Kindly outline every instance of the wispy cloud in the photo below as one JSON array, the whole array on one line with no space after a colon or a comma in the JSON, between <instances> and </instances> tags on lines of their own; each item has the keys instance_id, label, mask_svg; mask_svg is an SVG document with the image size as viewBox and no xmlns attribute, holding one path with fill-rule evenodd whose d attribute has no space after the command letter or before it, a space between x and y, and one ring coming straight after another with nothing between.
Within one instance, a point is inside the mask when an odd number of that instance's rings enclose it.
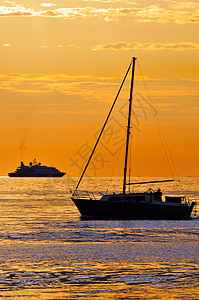
<instances>
[{"instance_id":1,"label":"wispy cloud","mask_svg":"<svg viewBox=\"0 0 199 300\"><path fill-rule=\"evenodd\" d=\"M80 46L79 45L69 44L66 45L60 44L56 45L53 47L59 48L66 48L64 47L73 48L79 48ZM45 45L41 45L40 48L45 48L49 47L49 46ZM51 47L52 49L52 46L50 46Z\"/></svg>"},{"instance_id":2,"label":"wispy cloud","mask_svg":"<svg viewBox=\"0 0 199 300\"><path fill-rule=\"evenodd\" d=\"M67 7L55 5L54 3L41 3L40 8L34 6L30 7L30 5L26 7L9 1L3 3L5 4L0 7L0 16L9 17L14 16L33 17L37 16L49 18L62 18L67 19L90 18L100 18L106 21L117 21L121 19L129 20L136 22L146 22L165 23L172 22L180 24L193 23L199 23L199 3L193 2L161 1L157 1L156 4L145 5L141 2L112 0L102 1L93 0L91 1L83 1L88 6L84 7ZM97 5L97 1L100 5L100 8L94 6ZM107 7L108 3L110 7Z\"/></svg>"},{"instance_id":3,"label":"wispy cloud","mask_svg":"<svg viewBox=\"0 0 199 300\"><path fill-rule=\"evenodd\" d=\"M107 77L97 77L85 75L86 76L71 76L63 74L50 74L52 75L44 74L0 74L0 91L2 90L17 93L42 94L57 93L65 95L76 95L81 96L87 99L102 99L102 94L106 91L107 96L112 94L113 90L113 87L117 88L118 84L118 80L115 78Z\"/></svg>"},{"instance_id":4,"label":"wispy cloud","mask_svg":"<svg viewBox=\"0 0 199 300\"><path fill-rule=\"evenodd\" d=\"M121 78L109 77L100 77L84 75L78 76L71 76L64 74L0 74L0 111L14 113L18 111L23 112L32 111L44 114L63 114L73 115L90 114L96 114L100 115L106 113L115 96L121 82ZM191 98L192 104L196 106L194 113L198 112L197 102L199 95L199 80L169 79L161 77L160 79L145 77L145 86L147 85L151 97L155 106L158 111L175 113L177 114L188 108L192 111L189 106ZM141 77L135 77L136 81L134 97L134 101L144 101L145 104L148 97L145 92ZM126 84L120 97L120 103L125 103L122 101L129 98L129 84Z\"/></svg>"},{"instance_id":5,"label":"wispy cloud","mask_svg":"<svg viewBox=\"0 0 199 300\"><path fill-rule=\"evenodd\" d=\"M84 0L82 1L92 3L98 2L103 3L108 3L110 4L121 3L136 4L136 2L131 0Z\"/></svg>"},{"instance_id":6,"label":"wispy cloud","mask_svg":"<svg viewBox=\"0 0 199 300\"><path fill-rule=\"evenodd\" d=\"M32 16L34 12L34 9L32 9L18 5L17 4L8 2L7 6L0 6L0 16ZM38 13L37 14L38 16Z\"/></svg>"},{"instance_id":7,"label":"wispy cloud","mask_svg":"<svg viewBox=\"0 0 199 300\"><path fill-rule=\"evenodd\" d=\"M113 97L121 81L121 78L109 77L100 77L84 75L78 76L71 76L64 74L0 74L0 90L18 93L31 93L35 94L40 93L46 94L53 93L58 93L64 95L80 95L94 101L94 99L104 99L105 94L107 99L109 97ZM145 81L150 89L151 93L156 97L164 97L165 95L174 96L184 95L199 96L199 80L172 79L162 78L160 79L145 77ZM136 77L136 82L142 83L142 77ZM128 86L127 91L128 93Z\"/></svg>"},{"instance_id":8,"label":"wispy cloud","mask_svg":"<svg viewBox=\"0 0 199 300\"><path fill-rule=\"evenodd\" d=\"M188 109L182 109L178 110L179 115L180 114L191 115L199 115L199 107L192 107Z\"/></svg>"},{"instance_id":9,"label":"wispy cloud","mask_svg":"<svg viewBox=\"0 0 199 300\"><path fill-rule=\"evenodd\" d=\"M50 7L57 6L53 3L43 3L39 5L42 5L40 6L46 7Z\"/></svg>"},{"instance_id":10,"label":"wispy cloud","mask_svg":"<svg viewBox=\"0 0 199 300\"><path fill-rule=\"evenodd\" d=\"M118 51L125 50L133 50L131 49L138 50L159 51L166 50L176 51L193 50L198 50L199 48L199 44L191 42L187 42L169 43L147 43L131 42L127 42L122 41L114 43L109 43L95 46L92 50L96 51L103 50L114 50Z\"/></svg>"},{"instance_id":11,"label":"wispy cloud","mask_svg":"<svg viewBox=\"0 0 199 300\"><path fill-rule=\"evenodd\" d=\"M84 114L90 115L88 114L93 115L93 114L98 115L103 114L107 112L107 110L86 110L82 111L81 109L81 111L77 110L56 110L52 109L54 110L41 110L38 112L45 114L70 114L75 115L73 114L80 115L86 115Z\"/></svg>"},{"instance_id":12,"label":"wispy cloud","mask_svg":"<svg viewBox=\"0 0 199 300\"><path fill-rule=\"evenodd\" d=\"M11 47L11 44L10 43L6 43L1 46L3 47Z\"/></svg>"}]
</instances>

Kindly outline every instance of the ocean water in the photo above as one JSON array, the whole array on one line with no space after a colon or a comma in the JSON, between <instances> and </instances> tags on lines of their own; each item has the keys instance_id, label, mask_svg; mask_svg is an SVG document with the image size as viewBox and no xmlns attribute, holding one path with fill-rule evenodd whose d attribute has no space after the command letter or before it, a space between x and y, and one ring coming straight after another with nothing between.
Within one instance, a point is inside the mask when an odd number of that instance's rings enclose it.
<instances>
[{"instance_id":1,"label":"ocean water","mask_svg":"<svg viewBox=\"0 0 199 300\"><path fill-rule=\"evenodd\" d=\"M127 221L82 221L76 208L70 199L70 188L74 188L78 178L18 178L0 177L0 299L22 299L26 300L41 299L49 300L56 299L199 299L199 212L194 212L192 220L182 221ZM161 188L168 194L183 194L191 200L199 200L199 177L186 177L175 183L162 183ZM85 178L81 188L95 191L119 191L122 186L122 178ZM156 189L159 185L150 185ZM147 188L143 186L138 188L142 190ZM138 178L142 181L147 178Z\"/></svg>"}]
</instances>

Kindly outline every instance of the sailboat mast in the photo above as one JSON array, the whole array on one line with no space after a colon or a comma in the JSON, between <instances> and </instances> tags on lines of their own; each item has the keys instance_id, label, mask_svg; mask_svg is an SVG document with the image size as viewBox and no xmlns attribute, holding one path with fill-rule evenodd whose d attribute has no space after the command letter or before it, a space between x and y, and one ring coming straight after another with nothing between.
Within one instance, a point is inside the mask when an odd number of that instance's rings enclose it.
<instances>
[{"instance_id":1,"label":"sailboat mast","mask_svg":"<svg viewBox=\"0 0 199 300\"><path fill-rule=\"evenodd\" d=\"M130 129L131 122L132 106L133 88L134 82L134 78L135 62L136 58L134 56L133 59L132 71L131 84L130 91L129 108L128 119L127 132L126 143L125 160L124 172L123 187L123 191L124 195L126 191L126 185L127 169L128 151L129 147Z\"/></svg>"}]
</instances>

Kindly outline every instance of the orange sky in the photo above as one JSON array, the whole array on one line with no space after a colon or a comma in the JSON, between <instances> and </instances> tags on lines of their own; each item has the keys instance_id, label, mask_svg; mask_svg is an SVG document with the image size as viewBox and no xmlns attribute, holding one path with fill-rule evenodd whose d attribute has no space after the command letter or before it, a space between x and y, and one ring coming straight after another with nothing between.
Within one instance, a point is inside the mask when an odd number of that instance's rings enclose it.
<instances>
[{"instance_id":1,"label":"orange sky","mask_svg":"<svg viewBox=\"0 0 199 300\"><path fill-rule=\"evenodd\" d=\"M143 75L159 120L164 131L169 148L180 176L198 176L199 122L199 5L198 1L153 1L99 0L56 0L52 2L23 0L19 1L1 1L0 12L1 21L0 50L1 63L0 70L0 175L5 175L16 168L22 159L26 164L35 157L44 164L53 165L73 176L79 176L78 162L82 168L91 146L95 143L96 133L102 125L132 57L136 56ZM167 176L171 175L157 131L154 124L153 112L148 102L138 65L136 67L134 113L134 138L132 142L132 174L143 176ZM120 98L112 121L116 122L118 132L115 136L116 146L111 146L113 135L107 134L99 148L93 164L94 170L90 169L90 174L98 176L123 175L124 153L120 150L122 134L126 125L126 121L121 111L128 97L129 79Z\"/></svg>"}]
</instances>

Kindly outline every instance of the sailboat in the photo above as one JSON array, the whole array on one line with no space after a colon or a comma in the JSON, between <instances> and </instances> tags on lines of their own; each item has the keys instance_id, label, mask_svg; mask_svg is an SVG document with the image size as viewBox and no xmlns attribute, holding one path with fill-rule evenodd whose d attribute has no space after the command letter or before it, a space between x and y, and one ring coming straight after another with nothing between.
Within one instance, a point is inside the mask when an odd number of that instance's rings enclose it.
<instances>
[{"instance_id":1,"label":"sailboat","mask_svg":"<svg viewBox=\"0 0 199 300\"><path fill-rule=\"evenodd\" d=\"M128 219L132 220L139 219L147 220L151 219L162 220L167 219L171 220L190 219L192 211L195 205L194 201L191 202L182 196L164 196L159 188L157 191L149 188L146 192L133 192L127 191L127 186L135 184L146 184L173 181L175 180L168 180L141 182L135 183L127 182L127 165L129 150L129 145L131 125L132 106L135 68L136 57L133 57L116 96L100 133L85 167L75 189L72 193L71 199L73 201L80 213L82 218L95 219ZM99 142L103 132L109 119L118 97L124 83L128 74L131 69L132 69L129 104L126 138L125 159L124 164L123 191L120 193L106 193L97 198L93 192L79 190L79 186Z\"/></svg>"}]
</instances>

